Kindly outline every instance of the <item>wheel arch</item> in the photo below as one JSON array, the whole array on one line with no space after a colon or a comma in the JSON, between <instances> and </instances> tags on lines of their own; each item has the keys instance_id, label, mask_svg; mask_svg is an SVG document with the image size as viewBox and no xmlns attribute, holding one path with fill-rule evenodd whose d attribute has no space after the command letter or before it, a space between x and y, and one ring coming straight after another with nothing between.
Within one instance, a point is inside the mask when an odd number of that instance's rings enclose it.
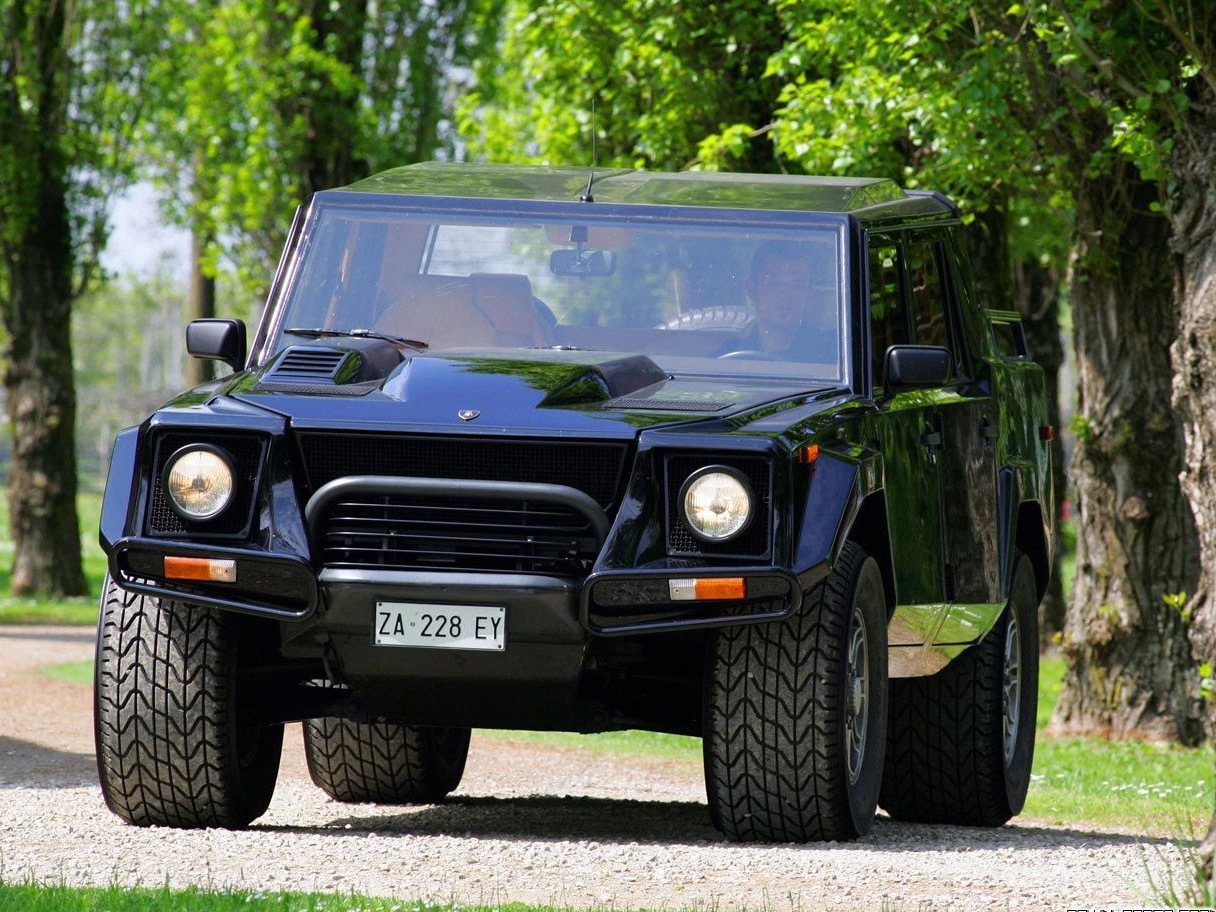
<instances>
[{"instance_id":1,"label":"wheel arch","mask_svg":"<svg viewBox=\"0 0 1216 912\"><path fill-rule=\"evenodd\" d=\"M885 494L881 489L866 496L859 506L855 515L846 532L842 537L840 547L847 541L853 541L864 549L878 564L882 577L887 609L888 621L893 614L896 603L896 591L892 552L888 527Z\"/></svg>"},{"instance_id":2,"label":"wheel arch","mask_svg":"<svg viewBox=\"0 0 1216 912\"><path fill-rule=\"evenodd\" d=\"M1031 561L1035 576L1037 595L1040 602L1045 595L1051 572L1051 560L1046 531L1046 523L1041 503L1035 501L1025 501L1019 504L1016 523L1015 542L1017 550L1026 555Z\"/></svg>"}]
</instances>

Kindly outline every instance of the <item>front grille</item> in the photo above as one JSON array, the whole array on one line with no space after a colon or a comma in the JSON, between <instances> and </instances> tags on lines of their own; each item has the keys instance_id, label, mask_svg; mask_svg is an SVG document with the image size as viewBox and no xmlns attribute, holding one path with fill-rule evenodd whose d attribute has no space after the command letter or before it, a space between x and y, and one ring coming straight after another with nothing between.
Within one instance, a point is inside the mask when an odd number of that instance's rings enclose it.
<instances>
[{"instance_id":1,"label":"front grille","mask_svg":"<svg viewBox=\"0 0 1216 912\"><path fill-rule=\"evenodd\" d=\"M245 536L249 530L260 468L265 448L265 440L259 437L198 431L172 431L159 434L156 444L152 490L146 521L146 533L151 536L211 536L236 538ZM232 501L226 510L213 520L187 521L171 507L164 486L164 473L170 458L184 446L200 443L210 444L225 452L231 459L234 471L234 492Z\"/></svg>"},{"instance_id":2,"label":"front grille","mask_svg":"<svg viewBox=\"0 0 1216 912\"><path fill-rule=\"evenodd\" d=\"M724 457L710 454L672 454L666 460L667 497L667 551L669 555L730 557L752 559L769 555L772 522L771 497L771 462L765 457L734 456ZM705 542L695 537L684 523L678 502L680 488L688 477L696 471L710 465L724 465L735 469L747 477L756 500L755 513L748 527L738 538L719 544Z\"/></svg>"},{"instance_id":3,"label":"front grille","mask_svg":"<svg viewBox=\"0 0 1216 912\"><path fill-rule=\"evenodd\" d=\"M525 500L489 501L482 498L443 498L412 496L354 495L327 507L322 518L324 563L331 567L507 572L579 577L589 570L599 546L588 519L574 509L558 504Z\"/></svg>"},{"instance_id":4,"label":"front grille","mask_svg":"<svg viewBox=\"0 0 1216 912\"><path fill-rule=\"evenodd\" d=\"M298 438L312 491L337 478L358 475L534 482L563 485L585 492L609 513L621 496L629 444L609 442L578 442L462 437L364 435L304 433Z\"/></svg>"}]
</instances>

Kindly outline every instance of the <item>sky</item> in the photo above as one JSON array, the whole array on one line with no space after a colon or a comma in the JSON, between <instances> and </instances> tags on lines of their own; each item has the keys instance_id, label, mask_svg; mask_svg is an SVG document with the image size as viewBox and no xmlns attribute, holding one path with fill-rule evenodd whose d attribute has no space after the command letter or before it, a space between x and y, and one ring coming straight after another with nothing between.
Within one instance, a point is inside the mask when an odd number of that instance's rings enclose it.
<instances>
[{"instance_id":1,"label":"sky","mask_svg":"<svg viewBox=\"0 0 1216 912\"><path fill-rule=\"evenodd\" d=\"M111 203L111 236L102 257L103 266L111 273L117 275L132 273L151 275L156 271L158 263L164 258L172 275L184 281L188 275L190 242L189 234L179 228L165 224L159 216L154 188L149 182L135 184Z\"/></svg>"}]
</instances>

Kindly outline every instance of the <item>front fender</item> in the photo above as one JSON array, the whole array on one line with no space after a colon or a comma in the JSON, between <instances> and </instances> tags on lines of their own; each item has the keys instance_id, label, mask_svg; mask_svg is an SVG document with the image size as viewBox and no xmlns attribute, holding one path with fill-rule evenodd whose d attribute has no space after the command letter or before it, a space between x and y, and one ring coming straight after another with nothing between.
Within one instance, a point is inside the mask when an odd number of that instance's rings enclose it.
<instances>
[{"instance_id":1,"label":"front fender","mask_svg":"<svg viewBox=\"0 0 1216 912\"><path fill-rule=\"evenodd\" d=\"M117 435L112 451L103 498L99 528L99 542L106 555L112 553L116 543L126 535L134 506L137 483L137 464L139 427L132 427L122 431Z\"/></svg>"}]
</instances>

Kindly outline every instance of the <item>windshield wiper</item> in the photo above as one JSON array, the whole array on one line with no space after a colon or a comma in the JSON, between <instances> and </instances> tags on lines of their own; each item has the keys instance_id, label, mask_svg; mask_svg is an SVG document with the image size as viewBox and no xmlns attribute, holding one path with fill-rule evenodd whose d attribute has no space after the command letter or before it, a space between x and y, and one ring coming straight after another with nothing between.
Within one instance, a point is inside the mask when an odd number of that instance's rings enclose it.
<instances>
[{"instance_id":1,"label":"windshield wiper","mask_svg":"<svg viewBox=\"0 0 1216 912\"><path fill-rule=\"evenodd\" d=\"M428 343L422 341L391 335L368 329L357 328L348 330L343 330L312 328L290 328L282 330L285 333L310 338L324 338L347 337L376 339L402 345L423 351L429 347Z\"/></svg>"}]
</instances>

